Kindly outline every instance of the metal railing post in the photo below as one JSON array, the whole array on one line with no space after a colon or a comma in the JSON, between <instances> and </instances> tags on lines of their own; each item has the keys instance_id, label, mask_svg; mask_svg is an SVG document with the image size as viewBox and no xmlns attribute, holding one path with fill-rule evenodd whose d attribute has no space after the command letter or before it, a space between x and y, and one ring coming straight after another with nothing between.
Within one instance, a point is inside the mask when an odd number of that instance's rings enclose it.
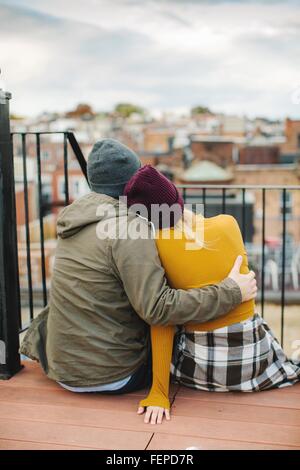
<instances>
[{"instance_id":1,"label":"metal railing post","mask_svg":"<svg viewBox=\"0 0 300 470\"><path fill-rule=\"evenodd\" d=\"M21 369L19 350L20 294L19 285L16 219L13 155L9 116L9 101L11 97L10 93L0 90L0 379L7 379L11 377Z\"/></svg>"}]
</instances>

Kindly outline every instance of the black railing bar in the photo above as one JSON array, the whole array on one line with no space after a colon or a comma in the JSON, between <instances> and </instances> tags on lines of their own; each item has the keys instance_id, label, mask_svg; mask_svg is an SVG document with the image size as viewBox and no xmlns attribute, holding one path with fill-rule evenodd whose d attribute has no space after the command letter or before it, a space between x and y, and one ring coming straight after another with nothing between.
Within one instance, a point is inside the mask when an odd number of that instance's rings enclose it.
<instances>
[{"instance_id":1,"label":"black railing bar","mask_svg":"<svg viewBox=\"0 0 300 470\"><path fill-rule=\"evenodd\" d=\"M24 332L30 327L31 323L31 321L27 323L19 329L19 334L23 333Z\"/></svg>"},{"instance_id":2,"label":"black railing bar","mask_svg":"<svg viewBox=\"0 0 300 470\"><path fill-rule=\"evenodd\" d=\"M265 223L266 201L266 193L265 189L262 189L262 249L261 270L261 314L263 318L264 316L265 293Z\"/></svg>"},{"instance_id":3,"label":"black railing bar","mask_svg":"<svg viewBox=\"0 0 300 470\"><path fill-rule=\"evenodd\" d=\"M65 191L65 204L68 205L69 205L69 187L68 168L68 139L67 134L64 134L64 141L63 145L64 151L63 149L64 155L64 173Z\"/></svg>"},{"instance_id":4,"label":"black railing bar","mask_svg":"<svg viewBox=\"0 0 300 470\"><path fill-rule=\"evenodd\" d=\"M285 186L275 185L225 185L219 184L221 185L216 185L186 184L187 185L182 184L178 184L177 187L181 189L186 188L187 190L190 189L198 189L202 190L203 188L208 189L214 189L218 190L223 189L240 189L238 190L247 189L254 189L261 190L265 188L267 190L281 190L285 188L287 190L300 190L300 185L292 185L288 186L284 185Z\"/></svg>"},{"instance_id":5,"label":"black railing bar","mask_svg":"<svg viewBox=\"0 0 300 470\"><path fill-rule=\"evenodd\" d=\"M225 213L226 211L226 188L222 188L222 212Z\"/></svg>"},{"instance_id":6,"label":"black railing bar","mask_svg":"<svg viewBox=\"0 0 300 470\"><path fill-rule=\"evenodd\" d=\"M246 189L244 188L242 188L242 235L244 240L245 240L246 228Z\"/></svg>"},{"instance_id":7,"label":"black railing bar","mask_svg":"<svg viewBox=\"0 0 300 470\"><path fill-rule=\"evenodd\" d=\"M185 204L186 202L186 189L187 188L183 187L183 198Z\"/></svg>"},{"instance_id":8,"label":"black railing bar","mask_svg":"<svg viewBox=\"0 0 300 470\"><path fill-rule=\"evenodd\" d=\"M21 312L21 308L19 308L18 311L18 320L19 328L21 328L22 324ZM18 262L18 285L19 295L20 293L20 284L19 267L19 259ZM17 243L18 243L19 236L18 238L18 233L16 230L16 239ZM14 144L13 140L12 139L12 149ZM12 157L14 154L14 150L12 150ZM16 203L16 197L15 199L15 205Z\"/></svg>"},{"instance_id":9,"label":"black railing bar","mask_svg":"<svg viewBox=\"0 0 300 470\"><path fill-rule=\"evenodd\" d=\"M69 131L31 131L18 131L14 132L11 132L11 136L18 135L22 136L23 135L43 135L50 134L48 135L58 134L62 135L63 134L67 134Z\"/></svg>"},{"instance_id":10,"label":"black railing bar","mask_svg":"<svg viewBox=\"0 0 300 470\"><path fill-rule=\"evenodd\" d=\"M187 192L187 189L186 192L188 198L195 198L200 199L198 198L202 196L198 193L200 192L200 187L198 192ZM219 194L208 194L208 191L206 194L206 198L218 200L222 199L222 196ZM226 195L226 200L231 202L235 200L235 196L231 194ZM201 188L201 191L203 191L203 189L207 190L207 188ZM281 214L280 216L280 221L281 219ZM178 188L181 189L183 188Z\"/></svg>"},{"instance_id":11,"label":"black railing bar","mask_svg":"<svg viewBox=\"0 0 300 470\"><path fill-rule=\"evenodd\" d=\"M203 215L205 218L206 212L206 188L203 188L202 193L203 209Z\"/></svg>"},{"instance_id":12,"label":"black railing bar","mask_svg":"<svg viewBox=\"0 0 300 470\"><path fill-rule=\"evenodd\" d=\"M283 188L282 193L283 200L282 203L283 203L282 210L282 275L281 282L282 280L281 289L281 344L283 347L284 339L284 319L285 297L285 272L286 242L286 188Z\"/></svg>"},{"instance_id":13,"label":"black railing bar","mask_svg":"<svg viewBox=\"0 0 300 470\"><path fill-rule=\"evenodd\" d=\"M29 299L30 315L30 319L33 319L33 298L32 283L31 260L30 236L29 221L29 216L28 193L28 187L27 172L26 149L26 133L22 137L22 148L23 170L24 197L25 219L26 246L27 267L28 285Z\"/></svg>"},{"instance_id":14,"label":"black railing bar","mask_svg":"<svg viewBox=\"0 0 300 470\"><path fill-rule=\"evenodd\" d=\"M69 142L76 158L83 173L87 181L89 185L89 183L87 175L87 165L86 160L82 152L74 133L68 131L67 136Z\"/></svg>"},{"instance_id":15,"label":"black railing bar","mask_svg":"<svg viewBox=\"0 0 300 470\"><path fill-rule=\"evenodd\" d=\"M265 218L269 221L282 221L282 213L280 216L275 216L269 215ZM296 216L288 214L287 215L287 221L298 221L300 220L300 216ZM259 217L255 216L255 219L258 220L259 220Z\"/></svg>"},{"instance_id":16,"label":"black railing bar","mask_svg":"<svg viewBox=\"0 0 300 470\"><path fill-rule=\"evenodd\" d=\"M44 307L47 303L47 295L46 276L45 259L44 236L43 210L42 191L41 165L41 149L40 134L36 134L36 139L37 161L38 188L39 208L39 214L40 236L41 260L42 283L43 289L43 297Z\"/></svg>"}]
</instances>

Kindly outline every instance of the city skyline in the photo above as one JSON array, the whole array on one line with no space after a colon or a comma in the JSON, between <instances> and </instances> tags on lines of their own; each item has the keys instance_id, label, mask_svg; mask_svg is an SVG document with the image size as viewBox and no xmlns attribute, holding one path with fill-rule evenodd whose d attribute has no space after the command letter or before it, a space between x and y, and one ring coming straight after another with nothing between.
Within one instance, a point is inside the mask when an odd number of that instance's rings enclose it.
<instances>
[{"instance_id":1,"label":"city skyline","mask_svg":"<svg viewBox=\"0 0 300 470\"><path fill-rule=\"evenodd\" d=\"M176 0L157 1L115 0L114 7L108 0L65 1L63 10L59 1L15 0L0 0L0 64L2 71L0 80L13 95L11 106L12 112L31 116L44 111L61 111L72 109L79 102L87 102L100 111L111 110L117 102L131 102L155 112L161 110L186 111L197 105L207 106L215 112L272 118L299 117L300 113L300 43L300 20L296 16L300 1L216 1Z\"/></svg>"}]
</instances>

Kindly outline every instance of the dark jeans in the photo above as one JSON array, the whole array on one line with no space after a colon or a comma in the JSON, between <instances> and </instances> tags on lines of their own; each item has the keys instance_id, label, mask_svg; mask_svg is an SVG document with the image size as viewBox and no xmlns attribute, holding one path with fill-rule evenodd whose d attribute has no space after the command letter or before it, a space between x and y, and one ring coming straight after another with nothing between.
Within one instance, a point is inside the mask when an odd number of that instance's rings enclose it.
<instances>
[{"instance_id":1,"label":"dark jeans","mask_svg":"<svg viewBox=\"0 0 300 470\"><path fill-rule=\"evenodd\" d=\"M149 388L152 384L152 354L151 343L149 343L148 352L147 363L141 365L137 371L135 371L128 383L120 389L112 391L104 392L100 392L102 393L114 395L124 394L134 392L145 388ZM178 359L177 348L177 344L180 338L181 331L182 327L178 327L178 331L176 333L174 338L173 349L172 364L176 363Z\"/></svg>"},{"instance_id":2,"label":"dark jeans","mask_svg":"<svg viewBox=\"0 0 300 470\"><path fill-rule=\"evenodd\" d=\"M125 386L120 389L112 391L99 392L111 395L116 395L125 394L140 390L144 388L150 387L152 383L152 367L151 352L148 362L145 364L143 364L134 372L129 381Z\"/></svg>"}]
</instances>

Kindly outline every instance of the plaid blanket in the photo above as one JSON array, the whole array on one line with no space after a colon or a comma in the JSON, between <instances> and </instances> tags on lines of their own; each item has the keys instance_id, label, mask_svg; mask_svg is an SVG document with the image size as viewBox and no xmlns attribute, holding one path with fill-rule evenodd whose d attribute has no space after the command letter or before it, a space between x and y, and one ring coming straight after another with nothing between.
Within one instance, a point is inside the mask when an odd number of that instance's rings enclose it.
<instances>
[{"instance_id":1,"label":"plaid blanket","mask_svg":"<svg viewBox=\"0 0 300 470\"><path fill-rule=\"evenodd\" d=\"M189 387L207 391L215 391L219 392L236 391L248 392L264 390L292 385L300 380L300 365L287 358L279 343L262 317L257 314L254 317L244 322L235 324L209 332L187 332L183 330L177 334L177 338L174 349L171 371L177 382Z\"/></svg>"}]
</instances>

